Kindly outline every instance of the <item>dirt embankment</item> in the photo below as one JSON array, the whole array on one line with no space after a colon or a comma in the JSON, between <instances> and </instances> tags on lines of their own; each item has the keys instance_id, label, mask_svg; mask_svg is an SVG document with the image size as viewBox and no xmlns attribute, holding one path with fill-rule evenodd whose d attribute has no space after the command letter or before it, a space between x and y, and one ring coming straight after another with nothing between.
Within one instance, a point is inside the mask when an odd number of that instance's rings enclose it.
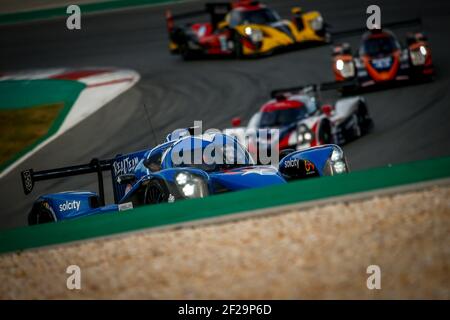
<instances>
[{"instance_id":1,"label":"dirt embankment","mask_svg":"<svg viewBox=\"0 0 450 320\"><path fill-rule=\"evenodd\" d=\"M120 237L0 256L0 298L70 298L124 298L137 299L148 298L193 299L199 298L262 299L371 298L427 298L450 299L450 187L441 187L422 191L343 204L332 205L300 211L291 210L279 215L230 223L171 231L137 233ZM66 287L66 268L74 263L81 268L82 289L70 291ZM378 265L381 269L381 290L369 290L366 285L368 275L365 271L369 265Z\"/></svg>"}]
</instances>

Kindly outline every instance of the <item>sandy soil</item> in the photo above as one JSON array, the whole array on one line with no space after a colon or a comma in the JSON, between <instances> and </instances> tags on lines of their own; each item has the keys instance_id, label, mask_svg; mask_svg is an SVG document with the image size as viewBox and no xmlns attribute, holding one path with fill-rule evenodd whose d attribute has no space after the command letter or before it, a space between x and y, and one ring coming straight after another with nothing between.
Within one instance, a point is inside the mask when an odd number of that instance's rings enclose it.
<instances>
[{"instance_id":1,"label":"sandy soil","mask_svg":"<svg viewBox=\"0 0 450 320\"><path fill-rule=\"evenodd\" d=\"M222 298L239 299L254 298L321 299L336 298L340 299L417 298L450 299L450 187L440 187L423 191L344 204L330 205L298 212L294 210L278 215L230 223L169 231L137 233L107 240L100 240L0 256L0 299L18 298L31 299L124 298L137 299L168 298L173 299ZM65 269L74 263L81 268L82 290L67 290ZM381 290L369 290L366 285L368 275L365 271L369 265L378 265L381 269Z\"/></svg>"}]
</instances>

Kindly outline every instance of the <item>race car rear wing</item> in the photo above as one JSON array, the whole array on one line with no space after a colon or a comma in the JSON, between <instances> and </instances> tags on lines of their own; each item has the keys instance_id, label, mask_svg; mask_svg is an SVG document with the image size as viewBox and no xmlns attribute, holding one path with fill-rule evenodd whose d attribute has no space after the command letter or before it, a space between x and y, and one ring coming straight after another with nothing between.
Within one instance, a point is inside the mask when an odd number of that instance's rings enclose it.
<instances>
[{"instance_id":1,"label":"race car rear wing","mask_svg":"<svg viewBox=\"0 0 450 320\"><path fill-rule=\"evenodd\" d=\"M103 176L103 171L110 171L111 175L112 185L114 197L114 202L118 203L121 198L125 195L127 189L127 185L122 183L120 177L134 172L136 167L149 151L146 149L125 154L120 154L111 159L101 160L94 158L89 163L78 165L40 171L36 171L29 169L21 172L21 177L24 193L27 195L32 192L35 182L40 181L87 174L97 173L98 187L98 193L101 203L105 205L105 198Z\"/></svg>"},{"instance_id":2,"label":"race car rear wing","mask_svg":"<svg viewBox=\"0 0 450 320\"><path fill-rule=\"evenodd\" d=\"M367 27L358 27L360 28L349 29L345 30L333 31L330 32L333 40L335 40L341 38L349 37L354 36L358 36L362 34L367 31L368 31ZM417 25L422 26L422 19L419 17L411 19L405 20L386 23L382 23L382 27L383 29L388 28L399 28L411 26L415 26Z\"/></svg>"},{"instance_id":3,"label":"race car rear wing","mask_svg":"<svg viewBox=\"0 0 450 320\"><path fill-rule=\"evenodd\" d=\"M39 171L35 171L32 169L25 170L21 172L21 177L24 193L27 195L31 193L34 187L35 182L53 179L73 176L86 174L97 173L98 183L98 192L101 203L101 205L105 205L103 177L103 171L112 170L113 159L101 160L94 158L87 164L64 167L54 169Z\"/></svg>"},{"instance_id":4,"label":"race car rear wing","mask_svg":"<svg viewBox=\"0 0 450 320\"><path fill-rule=\"evenodd\" d=\"M350 87L354 85L354 80L347 80L349 81L330 82L326 82L315 84L308 84L300 86L287 88L276 89L271 92L271 98L276 98L283 95L297 93L309 91L310 92L318 93L322 91L331 90L338 90L344 88L348 86Z\"/></svg>"}]
</instances>

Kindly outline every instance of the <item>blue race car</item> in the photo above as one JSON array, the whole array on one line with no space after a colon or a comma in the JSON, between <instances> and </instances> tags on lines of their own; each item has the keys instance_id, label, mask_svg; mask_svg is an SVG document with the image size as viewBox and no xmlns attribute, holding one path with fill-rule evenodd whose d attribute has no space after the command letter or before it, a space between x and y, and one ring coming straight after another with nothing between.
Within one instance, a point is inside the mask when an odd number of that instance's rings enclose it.
<instances>
[{"instance_id":1,"label":"blue race car","mask_svg":"<svg viewBox=\"0 0 450 320\"><path fill-rule=\"evenodd\" d=\"M93 173L98 175L99 192L75 192L71 191L42 195L34 203L28 217L29 224L37 224L125 210L142 205L178 201L183 199L200 198L220 193L280 184L295 180L345 173L349 170L342 149L335 145L326 145L299 151L287 149L280 152L278 166L268 165L256 165L250 153L234 138L221 133L193 135L193 129L189 128L168 135L165 142L151 149L120 155L108 160L94 159L87 164L42 171L25 170L20 173L25 194L30 194L36 181ZM114 204L105 205L103 178L102 171L111 171L114 199Z\"/></svg>"}]
</instances>

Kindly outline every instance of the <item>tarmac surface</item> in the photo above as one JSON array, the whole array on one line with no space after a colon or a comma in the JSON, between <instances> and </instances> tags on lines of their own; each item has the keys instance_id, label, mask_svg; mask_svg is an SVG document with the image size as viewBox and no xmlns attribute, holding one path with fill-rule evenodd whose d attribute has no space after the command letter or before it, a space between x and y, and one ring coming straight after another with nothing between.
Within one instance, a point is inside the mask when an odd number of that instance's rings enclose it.
<instances>
[{"instance_id":1,"label":"tarmac surface","mask_svg":"<svg viewBox=\"0 0 450 320\"><path fill-rule=\"evenodd\" d=\"M167 7L178 13L201 8L201 1L188 3L131 9L82 16L82 28L79 32L66 30L64 18L0 27L0 70L7 71L60 67L88 67L111 66L135 69L142 77L138 84L28 159L0 181L0 229L25 225L27 215L35 198L40 194L69 190L96 190L96 176L91 175L38 183L31 195L25 196L22 191L19 172L30 167L38 170L89 162L92 157L104 158L153 146L174 129L193 125L194 120L202 120L204 128L229 128L232 117L241 116L244 122L269 98L270 90L307 83L332 80L331 61L331 46L324 46L286 53L266 58L246 60L213 59L184 62L180 57L169 54L164 14ZM382 1L378 3L382 11L382 23L422 16L423 22L422 30L427 33L433 52L433 58L437 73L435 82L364 94L376 126L372 133L343 147L353 170L450 155L450 104L450 49L447 30L450 30L450 1L408 1ZM304 3L303 10L317 9L336 30L365 26L367 1L341 1L325 0ZM265 1L285 17L289 17L290 8L296 5L296 1ZM155 137L145 114L144 103L148 108ZM356 48L360 37L352 37L347 39ZM403 39L407 28L393 30ZM107 199L111 200L111 191L107 189Z\"/></svg>"}]
</instances>

